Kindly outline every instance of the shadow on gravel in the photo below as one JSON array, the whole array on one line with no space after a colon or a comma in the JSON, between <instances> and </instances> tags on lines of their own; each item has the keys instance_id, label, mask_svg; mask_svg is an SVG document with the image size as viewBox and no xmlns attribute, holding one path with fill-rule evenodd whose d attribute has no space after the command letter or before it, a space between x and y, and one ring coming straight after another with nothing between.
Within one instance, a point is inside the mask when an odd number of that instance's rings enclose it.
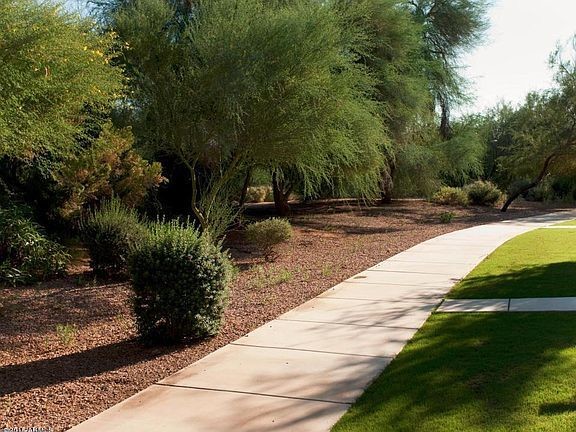
<instances>
[{"instance_id":1,"label":"shadow on gravel","mask_svg":"<svg viewBox=\"0 0 576 432\"><path fill-rule=\"evenodd\" d=\"M48 359L34 361L27 363L0 367L0 397L13 393L17 393L92 376L119 369L123 367L155 358L178 350L178 346L174 346L147 348L135 340L130 340L102 346L80 352Z\"/></svg>"}]
</instances>

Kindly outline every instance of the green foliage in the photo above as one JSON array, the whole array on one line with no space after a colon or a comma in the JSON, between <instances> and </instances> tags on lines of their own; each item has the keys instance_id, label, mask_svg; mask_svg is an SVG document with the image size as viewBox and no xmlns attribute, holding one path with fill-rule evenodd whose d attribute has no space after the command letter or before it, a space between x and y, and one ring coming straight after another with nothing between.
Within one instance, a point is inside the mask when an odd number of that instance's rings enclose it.
<instances>
[{"instance_id":1,"label":"green foliage","mask_svg":"<svg viewBox=\"0 0 576 432\"><path fill-rule=\"evenodd\" d=\"M81 232L82 238L89 251L92 269L96 274L107 275L118 275L126 272L128 259L131 252L146 236L147 230L136 210L127 207L114 197L113 199L103 202L100 208L90 211L81 221Z\"/></svg>"},{"instance_id":2,"label":"green foliage","mask_svg":"<svg viewBox=\"0 0 576 432\"><path fill-rule=\"evenodd\" d=\"M381 107L371 99L375 83L350 48L355 27L344 25L345 20L337 10L318 3L301 0L290 2L266 2L259 0L221 0L198 3L193 16L163 0L138 0L116 10L111 22L124 44L123 56L131 73L134 90L132 103L135 132L156 151L176 155L189 170L192 182L192 210L203 228L209 225L206 215L219 194L224 200L228 184L248 168L257 166L286 169L298 173L304 192L311 192L328 183L333 190L355 189L358 194L374 194L383 164L383 150L387 142L379 113ZM207 197L200 203L200 194Z\"/></svg>"},{"instance_id":3,"label":"green foliage","mask_svg":"<svg viewBox=\"0 0 576 432\"><path fill-rule=\"evenodd\" d=\"M406 137L406 143L397 147L395 158L394 195L400 197L430 197L442 186L441 169L444 160L434 144L439 139L434 125L429 121L412 130Z\"/></svg>"},{"instance_id":4,"label":"green foliage","mask_svg":"<svg viewBox=\"0 0 576 432\"><path fill-rule=\"evenodd\" d=\"M453 125L452 130L452 137L448 140L439 142L434 144L435 149L438 153L440 161L440 175L445 183L456 186L461 186L467 183L471 179L477 178L483 173L486 150L479 126L475 117L469 117L460 120Z\"/></svg>"},{"instance_id":5,"label":"green foliage","mask_svg":"<svg viewBox=\"0 0 576 432\"><path fill-rule=\"evenodd\" d=\"M527 96L525 103L510 115L513 126L512 142L508 145L507 150L499 159L499 166L511 183L513 179L531 179L524 189L517 190L515 194L511 194L503 209L504 211L520 193L526 193L530 189L536 187L549 176L568 177L576 177L576 131L573 126L576 122L576 38L567 54L572 58L565 59L566 52L559 49L552 57L551 64L556 68L556 85L551 89L537 93L532 93Z\"/></svg>"},{"instance_id":6,"label":"green foliage","mask_svg":"<svg viewBox=\"0 0 576 432\"><path fill-rule=\"evenodd\" d=\"M443 140L433 124L429 121L412 130L406 137L407 143L400 146L396 154L396 166L394 191L396 196L430 196L443 184L454 186L462 186L472 179L477 178L483 173L486 154L486 146L484 138L484 131L478 118L472 116L461 119L453 125L451 139Z\"/></svg>"},{"instance_id":7,"label":"green foliage","mask_svg":"<svg viewBox=\"0 0 576 432\"><path fill-rule=\"evenodd\" d=\"M76 325L72 324L57 324L55 328L56 333L58 337L62 344L66 346L70 346L74 343L76 339L77 329Z\"/></svg>"},{"instance_id":8,"label":"green foliage","mask_svg":"<svg viewBox=\"0 0 576 432\"><path fill-rule=\"evenodd\" d=\"M108 122L103 128L98 137L89 147L78 152L72 157L68 158L55 175L59 186L66 195L66 199L60 206L60 214L66 218L79 215L85 206L107 199L114 195L129 207L136 207L142 204L149 192L155 189L165 180L161 172L161 167L158 162L150 163L143 159L135 150L133 146L133 138L130 129L117 130Z\"/></svg>"},{"instance_id":9,"label":"green foliage","mask_svg":"<svg viewBox=\"0 0 576 432\"><path fill-rule=\"evenodd\" d=\"M62 246L48 239L42 232L39 226L26 216L22 209L15 207L0 208L0 283L17 284L26 284L49 279L64 274L70 258Z\"/></svg>"},{"instance_id":10,"label":"green foliage","mask_svg":"<svg viewBox=\"0 0 576 432\"><path fill-rule=\"evenodd\" d=\"M468 195L462 188L444 186L439 189L432 197L432 202L442 205L465 206L469 204Z\"/></svg>"},{"instance_id":11,"label":"green foliage","mask_svg":"<svg viewBox=\"0 0 576 432\"><path fill-rule=\"evenodd\" d=\"M534 187L529 189L522 192L522 196L526 201L537 202L546 202L552 200L552 194L550 188L549 182L542 182ZM525 186L531 183L529 181L526 181L519 183ZM518 183L515 184L518 185Z\"/></svg>"},{"instance_id":12,"label":"green foliage","mask_svg":"<svg viewBox=\"0 0 576 432\"><path fill-rule=\"evenodd\" d=\"M440 134L444 140L451 138L452 133L450 125L450 112L453 107L466 100L466 81L459 72L461 58L463 54L472 50L482 39L488 24L487 16L488 0L414 0L403 2L412 13L415 19L422 27L423 56L425 61L425 71L432 96L441 115Z\"/></svg>"},{"instance_id":13,"label":"green foliage","mask_svg":"<svg viewBox=\"0 0 576 432\"><path fill-rule=\"evenodd\" d=\"M398 0L342 0L335 2L351 22L350 27L360 27L363 32L355 35L356 39L351 45L352 49L356 50L362 62L366 64L377 79L376 96L381 103L384 114L383 120L390 135L396 141L401 140L406 132L429 108L431 101L427 78L424 72L425 64L422 54L421 25L415 21L407 8L398 7Z\"/></svg>"},{"instance_id":14,"label":"green foliage","mask_svg":"<svg viewBox=\"0 0 576 432\"><path fill-rule=\"evenodd\" d=\"M456 215L454 212L444 212L440 214L440 222L443 224L447 224L451 223L454 219Z\"/></svg>"},{"instance_id":15,"label":"green foliage","mask_svg":"<svg viewBox=\"0 0 576 432\"><path fill-rule=\"evenodd\" d=\"M293 230L289 221L285 219L271 218L266 220L250 224L247 228L245 233L247 241L255 246L263 252L266 257L271 257L273 254L275 246L289 240L293 234Z\"/></svg>"},{"instance_id":16,"label":"green foliage","mask_svg":"<svg viewBox=\"0 0 576 432\"><path fill-rule=\"evenodd\" d=\"M86 104L108 105L120 95L122 79L121 71L109 65L112 36L102 36L92 29L91 24L66 11L59 5L50 1L22 0L0 0L0 102L0 156L30 160L44 155L67 154L74 148L76 135L81 131L83 111Z\"/></svg>"},{"instance_id":17,"label":"green foliage","mask_svg":"<svg viewBox=\"0 0 576 432\"><path fill-rule=\"evenodd\" d=\"M151 227L150 235L143 240L133 254L130 261L130 271L134 293L134 306L139 334L145 341L167 343L177 342L188 339L197 339L215 335L220 327L227 296L228 288L232 273L232 266L226 254L208 238L199 234L195 228L174 221L169 223L157 223Z\"/></svg>"},{"instance_id":18,"label":"green foliage","mask_svg":"<svg viewBox=\"0 0 576 432\"><path fill-rule=\"evenodd\" d=\"M258 289L263 289L267 287L289 282L293 277L293 272L284 268L276 269L278 268L266 268L260 265L254 269L249 285L253 288Z\"/></svg>"},{"instance_id":19,"label":"green foliage","mask_svg":"<svg viewBox=\"0 0 576 432\"><path fill-rule=\"evenodd\" d=\"M203 216L206 223L203 233L211 238L216 242L220 241L224 237L226 232L230 227L237 220L240 210L236 204L225 198L232 194L226 190L223 194L211 197L204 195L199 202L201 208L207 209Z\"/></svg>"},{"instance_id":20,"label":"green foliage","mask_svg":"<svg viewBox=\"0 0 576 432\"><path fill-rule=\"evenodd\" d=\"M491 206L495 205L502 197L502 192L493 183L486 181L477 181L466 186L464 189L468 196L469 201L471 205Z\"/></svg>"},{"instance_id":21,"label":"green foliage","mask_svg":"<svg viewBox=\"0 0 576 432\"><path fill-rule=\"evenodd\" d=\"M271 186L253 186L248 188L247 192L246 201L254 203L269 202L273 201L272 190Z\"/></svg>"}]
</instances>

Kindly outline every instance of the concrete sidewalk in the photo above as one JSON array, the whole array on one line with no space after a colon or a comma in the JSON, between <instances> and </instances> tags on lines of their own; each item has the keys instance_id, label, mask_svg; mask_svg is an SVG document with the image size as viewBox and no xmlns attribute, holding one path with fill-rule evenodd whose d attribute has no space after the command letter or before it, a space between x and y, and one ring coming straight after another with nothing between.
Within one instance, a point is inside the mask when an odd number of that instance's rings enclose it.
<instances>
[{"instance_id":1,"label":"concrete sidewalk","mask_svg":"<svg viewBox=\"0 0 576 432\"><path fill-rule=\"evenodd\" d=\"M409 249L345 281L298 307L106 411L71 429L76 432L131 432L163 431L180 432L202 431L219 432L277 431L304 432L327 431L399 352L440 303L447 292L486 256L507 240L533 229L576 218L576 212L562 212L546 215L474 227L440 236Z\"/></svg>"}]
</instances>

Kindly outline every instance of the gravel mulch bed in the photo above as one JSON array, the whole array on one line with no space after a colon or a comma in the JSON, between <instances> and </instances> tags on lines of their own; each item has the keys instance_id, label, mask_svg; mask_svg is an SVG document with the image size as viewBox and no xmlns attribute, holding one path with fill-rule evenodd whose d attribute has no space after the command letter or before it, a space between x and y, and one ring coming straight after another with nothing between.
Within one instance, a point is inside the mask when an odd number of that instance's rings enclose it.
<instances>
[{"instance_id":1,"label":"gravel mulch bed","mask_svg":"<svg viewBox=\"0 0 576 432\"><path fill-rule=\"evenodd\" d=\"M344 202L329 202L295 206L291 218L296 233L291 241L281 247L277 261L268 263L242 243L240 232L228 235L228 246L240 271L231 289L230 302L225 315L225 324L217 337L193 345L149 348L136 341L130 306L130 289L128 283L102 283L92 280L85 263L76 267L67 278L35 286L15 288L0 288L0 427L49 427L56 431L62 431L100 412L153 383L173 373L283 313L314 297L339 282L407 248L438 235L478 224L542 213L551 210L539 205L520 204L505 214L490 208L469 208L449 209L424 202L406 200L382 207L364 207ZM262 217L270 211L269 205L252 206L248 215ZM457 216L451 224L441 224L439 214L452 210Z\"/></svg>"}]
</instances>

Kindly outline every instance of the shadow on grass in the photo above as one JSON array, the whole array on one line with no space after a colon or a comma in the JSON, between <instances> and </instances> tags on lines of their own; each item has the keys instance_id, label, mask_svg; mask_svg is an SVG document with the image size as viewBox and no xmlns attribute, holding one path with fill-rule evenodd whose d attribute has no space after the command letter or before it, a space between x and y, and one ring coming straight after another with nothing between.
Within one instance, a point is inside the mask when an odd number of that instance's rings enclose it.
<instances>
[{"instance_id":1,"label":"shadow on grass","mask_svg":"<svg viewBox=\"0 0 576 432\"><path fill-rule=\"evenodd\" d=\"M477 275L473 273L465 278L448 296L452 298L514 298L537 297L561 297L576 296L576 262L566 261L542 265L526 266L521 269L506 272L502 274L492 275Z\"/></svg>"},{"instance_id":2,"label":"shadow on grass","mask_svg":"<svg viewBox=\"0 0 576 432\"><path fill-rule=\"evenodd\" d=\"M539 412L540 415L552 415L566 413L576 412L576 402L561 402L559 403L546 403L541 405Z\"/></svg>"},{"instance_id":3,"label":"shadow on grass","mask_svg":"<svg viewBox=\"0 0 576 432\"><path fill-rule=\"evenodd\" d=\"M162 355L175 351L178 347L170 346L149 348L142 345L135 339L97 347L92 349L48 359L34 361L23 364L11 365L0 367L0 397L15 392L21 392L75 380L85 377L90 377L144 361L151 360Z\"/></svg>"},{"instance_id":4,"label":"shadow on grass","mask_svg":"<svg viewBox=\"0 0 576 432\"><path fill-rule=\"evenodd\" d=\"M333 431L387 431L534 430L575 430L576 418L572 413L574 406L574 383L576 379L576 314L546 313L534 314L519 313L513 314L435 314L339 423ZM550 415L563 416L559 423L549 424Z\"/></svg>"}]
</instances>

